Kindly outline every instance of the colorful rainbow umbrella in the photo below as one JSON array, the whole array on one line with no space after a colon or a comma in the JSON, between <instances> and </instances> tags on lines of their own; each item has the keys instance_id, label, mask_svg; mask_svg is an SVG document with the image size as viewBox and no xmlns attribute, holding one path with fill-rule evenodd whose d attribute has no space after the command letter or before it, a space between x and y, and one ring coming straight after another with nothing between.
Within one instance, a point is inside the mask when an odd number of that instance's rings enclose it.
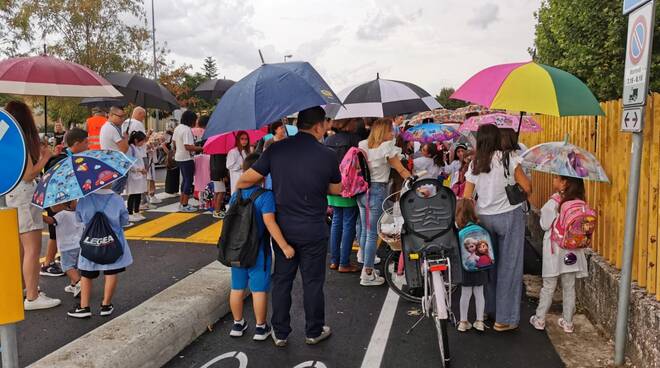
<instances>
[{"instance_id":1,"label":"colorful rainbow umbrella","mask_svg":"<svg viewBox=\"0 0 660 368\"><path fill-rule=\"evenodd\" d=\"M492 114L470 117L459 127L459 132L463 133L478 130L479 126L487 124L491 124L496 126L499 128L508 128L523 132L540 132L542 129L533 117L529 116L523 116L522 123L520 125L520 116L501 113L496 113Z\"/></svg>"},{"instance_id":2,"label":"colorful rainbow umbrella","mask_svg":"<svg viewBox=\"0 0 660 368\"><path fill-rule=\"evenodd\" d=\"M422 143L432 143L449 141L459 137L460 133L455 129L447 125L434 123L425 123L404 131L401 134L404 140L409 141L416 141Z\"/></svg>"},{"instance_id":3,"label":"colorful rainbow umbrella","mask_svg":"<svg viewBox=\"0 0 660 368\"><path fill-rule=\"evenodd\" d=\"M473 76L454 93L450 98L476 103L491 109L499 109L530 112L555 116L605 115L593 94L585 84L572 74L556 68L532 62L495 65L483 70Z\"/></svg>"}]
</instances>

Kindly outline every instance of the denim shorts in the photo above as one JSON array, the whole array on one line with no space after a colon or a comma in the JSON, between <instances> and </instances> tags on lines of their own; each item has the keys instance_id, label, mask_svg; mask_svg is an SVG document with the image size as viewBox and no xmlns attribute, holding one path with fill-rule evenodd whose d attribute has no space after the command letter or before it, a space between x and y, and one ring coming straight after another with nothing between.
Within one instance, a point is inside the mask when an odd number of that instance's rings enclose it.
<instances>
[{"instance_id":1,"label":"denim shorts","mask_svg":"<svg viewBox=\"0 0 660 368\"><path fill-rule=\"evenodd\" d=\"M76 248L74 249L66 250L60 252L60 259L62 271L65 272L72 269L77 269L77 265L80 252L80 248Z\"/></svg>"},{"instance_id":2,"label":"denim shorts","mask_svg":"<svg viewBox=\"0 0 660 368\"><path fill-rule=\"evenodd\" d=\"M181 173L181 190L180 188L182 194L191 195L193 194L193 182L195 169L194 160L189 160L187 161L177 161L177 164Z\"/></svg>"}]
</instances>

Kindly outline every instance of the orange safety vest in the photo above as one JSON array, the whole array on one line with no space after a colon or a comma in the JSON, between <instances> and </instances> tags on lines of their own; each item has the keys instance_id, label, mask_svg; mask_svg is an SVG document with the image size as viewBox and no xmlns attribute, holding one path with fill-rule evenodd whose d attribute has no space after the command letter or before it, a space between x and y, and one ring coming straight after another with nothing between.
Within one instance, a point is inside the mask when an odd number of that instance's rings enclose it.
<instances>
[{"instance_id":1,"label":"orange safety vest","mask_svg":"<svg viewBox=\"0 0 660 368\"><path fill-rule=\"evenodd\" d=\"M100 142L100 132L102 127L108 119L102 116L92 116L86 120L88 136L89 148L91 150L97 150L101 149Z\"/></svg>"}]
</instances>

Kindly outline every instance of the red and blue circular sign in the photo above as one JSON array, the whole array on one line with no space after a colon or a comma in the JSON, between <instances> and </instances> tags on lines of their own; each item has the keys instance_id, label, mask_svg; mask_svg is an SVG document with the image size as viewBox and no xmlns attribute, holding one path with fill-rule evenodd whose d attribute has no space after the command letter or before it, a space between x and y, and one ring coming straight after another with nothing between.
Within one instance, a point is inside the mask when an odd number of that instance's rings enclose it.
<instances>
[{"instance_id":1,"label":"red and blue circular sign","mask_svg":"<svg viewBox=\"0 0 660 368\"><path fill-rule=\"evenodd\" d=\"M638 64L641 60L645 52L647 32L647 23L646 18L641 14L635 21L633 25L631 34L629 42L629 57L633 64Z\"/></svg>"},{"instance_id":2,"label":"red and blue circular sign","mask_svg":"<svg viewBox=\"0 0 660 368\"><path fill-rule=\"evenodd\" d=\"M27 156L26 145L22 130L14 118L4 110L0 108L0 156L3 160L3 164L0 170L0 196L8 193L18 185L24 174L27 164Z\"/></svg>"}]
</instances>

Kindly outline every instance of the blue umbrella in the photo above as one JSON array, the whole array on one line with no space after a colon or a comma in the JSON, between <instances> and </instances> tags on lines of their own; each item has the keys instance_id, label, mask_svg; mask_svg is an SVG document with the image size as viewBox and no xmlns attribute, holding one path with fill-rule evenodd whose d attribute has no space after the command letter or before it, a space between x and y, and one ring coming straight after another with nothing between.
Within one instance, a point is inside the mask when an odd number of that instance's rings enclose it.
<instances>
[{"instance_id":1,"label":"blue umbrella","mask_svg":"<svg viewBox=\"0 0 660 368\"><path fill-rule=\"evenodd\" d=\"M311 107L329 104L340 104L340 100L314 68L308 62L289 62L287 63L265 64L255 70L232 86L221 99L214 111L206 128L204 138L232 131L257 129L291 114Z\"/></svg>"},{"instance_id":2,"label":"blue umbrella","mask_svg":"<svg viewBox=\"0 0 660 368\"><path fill-rule=\"evenodd\" d=\"M126 175L135 161L121 152L108 150L92 150L69 156L63 159L46 172L37 187L33 196L32 203L41 208L51 207L55 205L79 199L102 188Z\"/></svg>"},{"instance_id":3,"label":"blue umbrella","mask_svg":"<svg viewBox=\"0 0 660 368\"><path fill-rule=\"evenodd\" d=\"M298 133L298 129L296 126L287 124L285 125L286 129L286 132L287 136L294 136ZM265 141L267 141L272 138L273 138L273 134L271 133L270 133L263 137L264 142Z\"/></svg>"}]
</instances>

